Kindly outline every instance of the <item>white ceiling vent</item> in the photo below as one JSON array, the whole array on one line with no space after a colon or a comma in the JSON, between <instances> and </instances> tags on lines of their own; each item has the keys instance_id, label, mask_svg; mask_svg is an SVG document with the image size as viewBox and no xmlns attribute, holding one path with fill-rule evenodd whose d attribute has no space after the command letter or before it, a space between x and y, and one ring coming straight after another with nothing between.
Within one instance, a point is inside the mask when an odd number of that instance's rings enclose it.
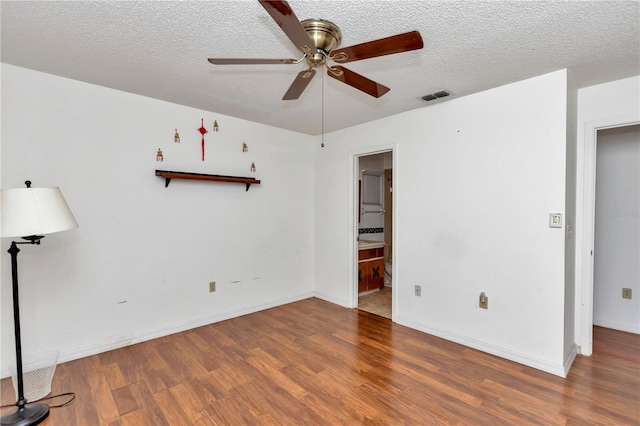
<instances>
[{"instance_id":1,"label":"white ceiling vent","mask_svg":"<svg viewBox=\"0 0 640 426\"><path fill-rule=\"evenodd\" d=\"M451 94L443 89L442 91L436 92L435 93L426 95L421 97L422 100L427 101L431 101L445 97L449 96Z\"/></svg>"}]
</instances>

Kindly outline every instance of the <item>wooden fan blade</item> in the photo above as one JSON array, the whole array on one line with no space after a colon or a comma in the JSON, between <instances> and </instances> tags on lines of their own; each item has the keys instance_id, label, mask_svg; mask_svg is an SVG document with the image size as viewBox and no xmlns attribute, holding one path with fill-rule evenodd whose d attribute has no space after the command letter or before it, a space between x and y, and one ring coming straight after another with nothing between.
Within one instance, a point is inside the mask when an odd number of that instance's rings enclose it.
<instances>
[{"instance_id":1,"label":"wooden fan blade","mask_svg":"<svg viewBox=\"0 0 640 426\"><path fill-rule=\"evenodd\" d=\"M312 54L316 54L317 50L302 25L289 5L287 1L267 0L259 0L260 3L271 16L287 36L294 44L294 45L307 54L307 50Z\"/></svg>"},{"instance_id":2,"label":"wooden fan blade","mask_svg":"<svg viewBox=\"0 0 640 426\"><path fill-rule=\"evenodd\" d=\"M327 71L328 76L343 82L374 97L379 98L388 92L390 88L375 82L342 66L334 66L332 69ZM338 70L342 72L340 76L331 71L334 70Z\"/></svg>"},{"instance_id":3,"label":"wooden fan blade","mask_svg":"<svg viewBox=\"0 0 640 426\"><path fill-rule=\"evenodd\" d=\"M424 46L422 38L418 30L396 35L352 46L336 49L331 52L330 60L340 63L345 63L365 59L420 49Z\"/></svg>"},{"instance_id":4,"label":"wooden fan blade","mask_svg":"<svg viewBox=\"0 0 640 426\"><path fill-rule=\"evenodd\" d=\"M299 73L285 94L282 100L294 100L299 98L299 97L308 85L317 72L314 70L306 70Z\"/></svg>"},{"instance_id":5,"label":"wooden fan blade","mask_svg":"<svg viewBox=\"0 0 640 426\"><path fill-rule=\"evenodd\" d=\"M248 64L292 64L298 61L294 59L263 59L241 58L208 58L208 60L211 64L218 65Z\"/></svg>"}]
</instances>

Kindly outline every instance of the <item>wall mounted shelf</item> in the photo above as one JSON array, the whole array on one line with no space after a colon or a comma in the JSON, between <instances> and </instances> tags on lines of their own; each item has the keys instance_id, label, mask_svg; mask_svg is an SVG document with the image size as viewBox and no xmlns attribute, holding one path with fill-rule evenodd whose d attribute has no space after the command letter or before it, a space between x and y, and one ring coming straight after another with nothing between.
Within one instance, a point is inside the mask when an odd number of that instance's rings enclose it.
<instances>
[{"instance_id":1,"label":"wall mounted shelf","mask_svg":"<svg viewBox=\"0 0 640 426\"><path fill-rule=\"evenodd\" d=\"M165 178L165 189L169 184L172 179L184 179L191 180L214 181L219 182L242 183L246 185L246 190L247 192L251 184L259 184L262 182L257 179L249 177L242 177L232 176L216 175L195 173L161 170L156 170L155 175Z\"/></svg>"}]
</instances>

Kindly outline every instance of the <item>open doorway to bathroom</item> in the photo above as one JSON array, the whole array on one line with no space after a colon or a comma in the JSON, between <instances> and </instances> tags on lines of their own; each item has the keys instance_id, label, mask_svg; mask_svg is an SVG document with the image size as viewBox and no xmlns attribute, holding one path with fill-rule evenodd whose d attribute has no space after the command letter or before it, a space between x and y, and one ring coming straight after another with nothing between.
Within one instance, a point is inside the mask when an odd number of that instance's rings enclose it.
<instances>
[{"instance_id":1,"label":"open doorway to bathroom","mask_svg":"<svg viewBox=\"0 0 640 426\"><path fill-rule=\"evenodd\" d=\"M390 319L392 318L392 286L393 281L392 272L393 252L392 239L393 229L392 225L393 201L393 156L392 151L358 157L357 173L358 196L357 201L358 221L357 262L358 292L358 309Z\"/></svg>"}]
</instances>

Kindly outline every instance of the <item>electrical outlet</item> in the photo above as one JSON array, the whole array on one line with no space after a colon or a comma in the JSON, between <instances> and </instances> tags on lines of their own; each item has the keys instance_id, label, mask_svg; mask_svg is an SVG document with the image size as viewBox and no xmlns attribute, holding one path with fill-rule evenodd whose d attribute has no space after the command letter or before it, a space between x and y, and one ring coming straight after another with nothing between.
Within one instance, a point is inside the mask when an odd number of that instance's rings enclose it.
<instances>
[{"instance_id":1,"label":"electrical outlet","mask_svg":"<svg viewBox=\"0 0 640 426\"><path fill-rule=\"evenodd\" d=\"M625 299L632 299L632 289L630 288L623 288L622 291L622 297Z\"/></svg>"},{"instance_id":2,"label":"electrical outlet","mask_svg":"<svg viewBox=\"0 0 640 426\"><path fill-rule=\"evenodd\" d=\"M488 297L484 294L486 293L482 292L479 297L479 307L483 309L488 309Z\"/></svg>"},{"instance_id":3,"label":"electrical outlet","mask_svg":"<svg viewBox=\"0 0 640 426\"><path fill-rule=\"evenodd\" d=\"M213 281L209 283L209 292L215 292L216 290L216 283L217 282Z\"/></svg>"},{"instance_id":4,"label":"electrical outlet","mask_svg":"<svg viewBox=\"0 0 640 426\"><path fill-rule=\"evenodd\" d=\"M414 288L414 295L417 296L421 296L421 286L419 285L415 285Z\"/></svg>"}]
</instances>

